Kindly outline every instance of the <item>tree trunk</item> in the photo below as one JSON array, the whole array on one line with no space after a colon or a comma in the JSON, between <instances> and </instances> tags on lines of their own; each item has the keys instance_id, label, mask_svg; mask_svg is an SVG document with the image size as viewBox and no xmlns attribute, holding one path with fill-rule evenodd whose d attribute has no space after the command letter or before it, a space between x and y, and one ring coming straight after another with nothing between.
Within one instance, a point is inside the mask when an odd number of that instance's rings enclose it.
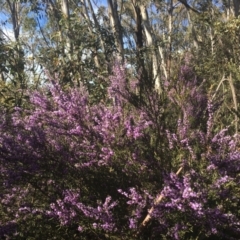
<instances>
[{"instance_id":1,"label":"tree trunk","mask_svg":"<svg viewBox=\"0 0 240 240\"><path fill-rule=\"evenodd\" d=\"M11 13L11 17L13 26L13 29L15 41L18 41L19 40L20 26L20 21L19 17L20 5L19 7L20 2L16 1L11 2L10 0L7 0L7 3Z\"/></svg>"},{"instance_id":2,"label":"tree trunk","mask_svg":"<svg viewBox=\"0 0 240 240\"><path fill-rule=\"evenodd\" d=\"M137 70L138 75L139 74L140 82L140 86L142 89L142 86L148 77L147 74L144 61L143 44L143 36L142 21L141 12L139 6L132 4L134 9L135 14L136 26L136 46L137 54L136 52Z\"/></svg>"},{"instance_id":3,"label":"tree trunk","mask_svg":"<svg viewBox=\"0 0 240 240\"><path fill-rule=\"evenodd\" d=\"M240 0L233 0L234 10L235 16L236 18L240 15L239 14Z\"/></svg>"},{"instance_id":4,"label":"tree trunk","mask_svg":"<svg viewBox=\"0 0 240 240\"><path fill-rule=\"evenodd\" d=\"M150 51L152 63L153 75L154 83L154 87L157 92L161 94L162 92L161 84L160 79L159 68L160 70L160 65L158 61L157 54L154 44L153 33L150 25L146 8L144 5L140 5L140 9L142 18L142 22L144 31L146 38L146 44Z\"/></svg>"},{"instance_id":5,"label":"tree trunk","mask_svg":"<svg viewBox=\"0 0 240 240\"><path fill-rule=\"evenodd\" d=\"M108 0L108 6L110 21L111 26L113 30L113 32L115 36L115 43L118 51L117 56L117 60L121 62L122 64L124 61L124 57L122 32L121 25L117 9L117 4L116 0Z\"/></svg>"},{"instance_id":6,"label":"tree trunk","mask_svg":"<svg viewBox=\"0 0 240 240\"><path fill-rule=\"evenodd\" d=\"M62 16L65 20L66 22L67 20L66 27L66 33L65 35L63 31L61 31L62 39L63 41L63 38L66 42L64 50L65 54L71 59L72 52L72 48L69 36L70 27L69 18L69 12L70 14L69 8L69 4L68 0L60 0L60 4L61 8Z\"/></svg>"}]
</instances>

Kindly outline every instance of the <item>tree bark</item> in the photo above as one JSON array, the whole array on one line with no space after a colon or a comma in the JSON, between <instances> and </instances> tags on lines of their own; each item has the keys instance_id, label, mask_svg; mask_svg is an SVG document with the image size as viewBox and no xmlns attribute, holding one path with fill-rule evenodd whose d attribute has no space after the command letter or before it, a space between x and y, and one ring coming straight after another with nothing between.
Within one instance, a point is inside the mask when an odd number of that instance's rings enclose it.
<instances>
[{"instance_id":1,"label":"tree bark","mask_svg":"<svg viewBox=\"0 0 240 240\"><path fill-rule=\"evenodd\" d=\"M117 60L121 62L122 64L124 61L124 54L123 41L121 25L117 9L117 4L116 0L108 0L108 6L110 21L111 26L113 30L113 32L115 36L115 43L118 51L117 56Z\"/></svg>"},{"instance_id":2,"label":"tree bark","mask_svg":"<svg viewBox=\"0 0 240 240\"><path fill-rule=\"evenodd\" d=\"M140 7L135 4L132 4L134 11L135 15L136 27L135 31L136 37L136 51L137 71L138 75L139 73L140 82L140 86L142 89L142 86L147 78L148 77L147 74L145 66L143 48L143 41L144 43L143 36L142 19ZM141 93L141 90L140 91Z\"/></svg>"},{"instance_id":3,"label":"tree bark","mask_svg":"<svg viewBox=\"0 0 240 240\"><path fill-rule=\"evenodd\" d=\"M11 17L13 26L13 29L15 41L18 41L19 40L20 26L20 17L19 19L20 5L19 7L20 2L16 1L11 2L10 0L7 0L7 3L11 13Z\"/></svg>"},{"instance_id":4,"label":"tree bark","mask_svg":"<svg viewBox=\"0 0 240 240\"><path fill-rule=\"evenodd\" d=\"M145 35L146 39L146 44L149 49L150 49L151 55L152 65L153 71L154 87L156 91L160 94L162 93L162 91L159 71L160 67L159 61L158 60L157 55L154 44L153 33L150 25L146 8L144 5L140 5L140 9L142 18L142 22Z\"/></svg>"},{"instance_id":5,"label":"tree bark","mask_svg":"<svg viewBox=\"0 0 240 240\"><path fill-rule=\"evenodd\" d=\"M240 0L233 0L234 12L236 19L239 15L240 1Z\"/></svg>"}]
</instances>

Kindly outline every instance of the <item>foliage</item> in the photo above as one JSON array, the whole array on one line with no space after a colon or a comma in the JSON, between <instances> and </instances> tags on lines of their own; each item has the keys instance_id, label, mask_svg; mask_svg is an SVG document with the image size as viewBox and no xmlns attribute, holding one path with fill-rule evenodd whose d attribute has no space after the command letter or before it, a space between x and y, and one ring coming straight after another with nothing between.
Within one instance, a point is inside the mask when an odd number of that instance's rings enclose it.
<instances>
[{"instance_id":1,"label":"foliage","mask_svg":"<svg viewBox=\"0 0 240 240\"><path fill-rule=\"evenodd\" d=\"M24 68L25 59L24 59L20 44L13 42L9 43L3 38L0 42L0 69L1 73L0 82L0 97L1 105L5 107L9 110L13 109L14 107L18 107L22 106L26 104L26 99L28 98L26 92L27 84L27 80Z\"/></svg>"}]
</instances>

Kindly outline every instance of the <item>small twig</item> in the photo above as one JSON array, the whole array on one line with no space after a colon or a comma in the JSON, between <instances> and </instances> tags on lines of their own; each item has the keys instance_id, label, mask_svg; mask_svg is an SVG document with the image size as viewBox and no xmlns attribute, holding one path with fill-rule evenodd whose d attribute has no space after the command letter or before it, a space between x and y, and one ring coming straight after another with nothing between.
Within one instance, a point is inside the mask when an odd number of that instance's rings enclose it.
<instances>
[{"instance_id":1,"label":"small twig","mask_svg":"<svg viewBox=\"0 0 240 240\"><path fill-rule=\"evenodd\" d=\"M232 94L233 101L234 105L234 108L237 113L238 110L238 104L237 100L236 93L232 78L232 74L230 72L230 75L228 79ZM238 117L235 113L235 131L237 135L238 132Z\"/></svg>"},{"instance_id":2,"label":"small twig","mask_svg":"<svg viewBox=\"0 0 240 240\"><path fill-rule=\"evenodd\" d=\"M154 206L160 203L162 200L164 196L161 194L154 200L154 205L149 211L147 215L141 224L140 227L145 227L148 222L151 218L151 215L154 209ZM179 175L183 168L184 167L180 167L176 173L176 175Z\"/></svg>"},{"instance_id":3,"label":"small twig","mask_svg":"<svg viewBox=\"0 0 240 240\"><path fill-rule=\"evenodd\" d=\"M215 92L212 97L212 101L214 99L220 87L224 81L228 81L227 80L225 77L225 75L223 75L223 76L217 87L217 90L216 88Z\"/></svg>"}]
</instances>

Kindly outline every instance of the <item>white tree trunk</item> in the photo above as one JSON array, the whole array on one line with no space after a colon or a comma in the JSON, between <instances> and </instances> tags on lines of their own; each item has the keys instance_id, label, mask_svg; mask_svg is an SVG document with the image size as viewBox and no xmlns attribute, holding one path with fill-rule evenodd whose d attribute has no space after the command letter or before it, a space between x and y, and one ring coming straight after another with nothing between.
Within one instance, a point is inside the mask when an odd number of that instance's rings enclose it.
<instances>
[{"instance_id":1,"label":"white tree trunk","mask_svg":"<svg viewBox=\"0 0 240 240\"><path fill-rule=\"evenodd\" d=\"M151 55L153 72L154 84L155 89L158 93L162 93L162 90L159 71L160 67L160 66L157 55L156 50L154 50L155 46L154 45L153 32L150 25L146 8L144 5L140 5L140 9L142 18L143 27L146 38L146 44L149 49L151 49Z\"/></svg>"},{"instance_id":2,"label":"white tree trunk","mask_svg":"<svg viewBox=\"0 0 240 240\"><path fill-rule=\"evenodd\" d=\"M108 0L108 7L110 22L113 32L115 36L115 43L118 51L117 55L117 59L121 62L123 63L124 59L123 46L123 41L122 34L121 25L117 9L117 4L116 0Z\"/></svg>"},{"instance_id":3,"label":"white tree trunk","mask_svg":"<svg viewBox=\"0 0 240 240\"><path fill-rule=\"evenodd\" d=\"M66 45L64 49L65 54L70 58L68 59L71 59L71 55L72 51L71 48L72 50L70 39L68 35L69 35L69 28L70 28L69 24L68 20L69 22L69 15L70 13L69 8L69 4L68 0L60 0L60 4L63 18L67 21L66 27L67 26L65 37L64 35L63 37L63 32L61 32L62 36L62 41L64 37L66 41Z\"/></svg>"}]
</instances>

